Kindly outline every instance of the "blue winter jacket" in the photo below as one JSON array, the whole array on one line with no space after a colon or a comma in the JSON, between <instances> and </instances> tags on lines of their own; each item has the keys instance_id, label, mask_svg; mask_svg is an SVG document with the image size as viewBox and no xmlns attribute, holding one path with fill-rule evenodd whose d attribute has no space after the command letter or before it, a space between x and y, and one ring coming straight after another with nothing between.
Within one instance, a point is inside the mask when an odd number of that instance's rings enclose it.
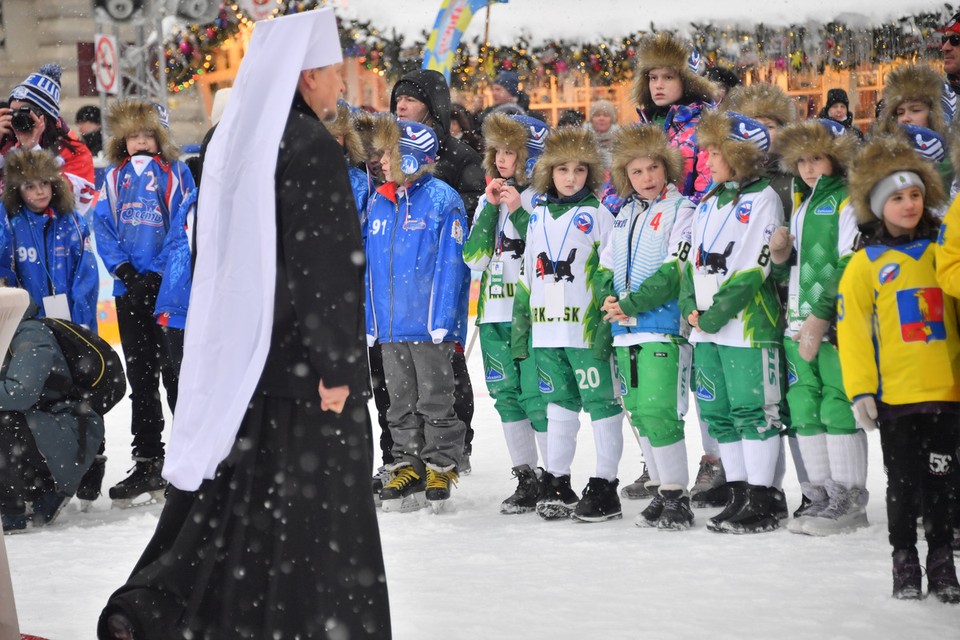
<instances>
[{"instance_id":1,"label":"blue winter jacket","mask_svg":"<svg viewBox=\"0 0 960 640\"><path fill-rule=\"evenodd\" d=\"M396 192L394 182L383 185L372 194L367 222L366 249L367 327L368 343L447 341L463 342L466 330L469 287L469 271L463 261L462 250L467 224L463 202L457 192L440 180L427 175L418 179L403 192Z\"/></svg>"},{"instance_id":2,"label":"blue winter jacket","mask_svg":"<svg viewBox=\"0 0 960 640\"><path fill-rule=\"evenodd\" d=\"M163 265L158 260L172 217L179 209L183 199L195 185L191 172L183 162L176 161L168 165L158 156L152 157L139 155L126 159L121 165L109 168L97 205L94 218L94 229L98 252L108 272L114 274L119 265L127 261L141 274L151 271L163 274ZM127 292L120 279L115 279L113 294L119 296Z\"/></svg>"},{"instance_id":3,"label":"blue winter jacket","mask_svg":"<svg viewBox=\"0 0 960 640\"><path fill-rule=\"evenodd\" d=\"M192 283L190 232L194 226L198 188L193 188L187 194L175 216L158 258L158 264L163 265L161 286L158 292L154 315L160 325L181 329L185 328L186 319Z\"/></svg>"},{"instance_id":4,"label":"blue winter jacket","mask_svg":"<svg viewBox=\"0 0 960 640\"><path fill-rule=\"evenodd\" d=\"M361 224L362 225L364 221L370 193L370 184L366 173L358 168L353 166L348 166L348 173Z\"/></svg>"},{"instance_id":5,"label":"blue winter jacket","mask_svg":"<svg viewBox=\"0 0 960 640\"><path fill-rule=\"evenodd\" d=\"M97 305L99 289L99 277L95 258L90 243L90 234L86 222L75 212L57 212L51 209L39 214L21 206L12 216L0 205L5 222L0 252L4 264L13 264L19 286L26 290L39 307L38 317L45 317L43 298L51 295L66 294L72 321L97 331Z\"/></svg>"}]
</instances>

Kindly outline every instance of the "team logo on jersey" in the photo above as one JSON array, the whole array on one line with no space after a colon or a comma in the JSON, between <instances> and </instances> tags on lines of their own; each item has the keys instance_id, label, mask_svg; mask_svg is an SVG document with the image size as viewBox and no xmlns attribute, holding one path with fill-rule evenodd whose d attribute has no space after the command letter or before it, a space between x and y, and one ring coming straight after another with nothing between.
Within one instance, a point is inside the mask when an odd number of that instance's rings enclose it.
<instances>
[{"instance_id":1,"label":"team logo on jersey","mask_svg":"<svg viewBox=\"0 0 960 640\"><path fill-rule=\"evenodd\" d=\"M459 244L463 245L463 228L461 222L458 220L454 220L451 231L451 237Z\"/></svg>"},{"instance_id":2,"label":"team logo on jersey","mask_svg":"<svg viewBox=\"0 0 960 640\"><path fill-rule=\"evenodd\" d=\"M594 221L591 215L582 211L575 217L574 224L576 225L577 229L586 234L590 233L593 227Z\"/></svg>"},{"instance_id":3,"label":"team logo on jersey","mask_svg":"<svg viewBox=\"0 0 960 640\"><path fill-rule=\"evenodd\" d=\"M746 202L739 205L735 211L736 219L741 223L746 224L749 222L750 214L752 210L752 202Z\"/></svg>"},{"instance_id":4,"label":"team logo on jersey","mask_svg":"<svg viewBox=\"0 0 960 640\"><path fill-rule=\"evenodd\" d=\"M417 172L420 167L419 161L412 155L407 154L401 157L401 171L407 175L411 175Z\"/></svg>"},{"instance_id":5,"label":"team logo on jersey","mask_svg":"<svg viewBox=\"0 0 960 640\"><path fill-rule=\"evenodd\" d=\"M403 229L407 231L420 231L426 229L426 221L421 218L421 219L406 217L403 224Z\"/></svg>"},{"instance_id":6,"label":"team logo on jersey","mask_svg":"<svg viewBox=\"0 0 960 640\"><path fill-rule=\"evenodd\" d=\"M545 251L540 253L537 258L535 272L537 277L542 278L548 275L553 275L555 283L564 279L572 283L575 279L572 271L572 265L575 261L577 248L573 247L570 251L566 260L559 260L555 262L551 260Z\"/></svg>"},{"instance_id":7,"label":"team logo on jersey","mask_svg":"<svg viewBox=\"0 0 960 640\"><path fill-rule=\"evenodd\" d=\"M765 227L764 232L764 241L767 245L772 238L772 236L778 227L778 225L774 224L770 224Z\"/></svg>"},{"instance_id":8,"label":"team logo on jersey","mask_svg":"<svg viewBox=\"0 0 960 640\"><path fill-rule=\"evenodd\" d=\"M900 273L900 266L895 263L890 263L880 268L878 280L881 285L889 283L896 279Z\"/></svg>"},{"instance_id":9,"label":"team logo on jersey","mask_svg":"<svg viewBox=\"0 0 960 640\"><path fill-rule=\"evenodd\" d=\"M499 249L498 253L503 254L511 253L511 259L518 260L522 259L525 249L525 241L520 238L512 238L507 236L505 232L501 231L499 242Z\"/></svg>"},{"instance_id":10,"label":"team logo on jersey","mask_svg":"<svg viewBox=\"0 0 960 640\"><path fill-rule=\"evenodd\" d=\"M702 373L698 371L696 377L696 397L701 400L706 401L712 401L716 399L715 392L715 387L712 381L706 378Z\"/></svg>"},{"instance_id":11,"label":"team logo on jersey","mask_svg":"<svg viewBox=\"0 0 960 640\"><path fill-rule=\"evenodd\" d=\"M534 225L538 220L538 216L536 212L532 212L528 220L528 227Z\"/></svg>"},{"instance_id":12,"label":"team logo on jersey","mask_svg":"<svg viewBox=\"0 0 960 640\"><path fill-rule=\"evenodd\" d=\"M542 369L538 368L538 388L541 393L552 393L554 390L554 386L551 377L546 373Z\"/></svg>"},{"instance_id":13,"label":"team logo on jersey","mask_svg":"<svg viewBox=\"0 0 960 640\"><path fill-rule=\"evenodd\" d=\"M162 227L164 223L162 213L154 207L148 208L141 202L129 203L123 206L119 218L121 223L136 226L142 225L156 227Z\"/></svg>"},{"instance_id":14,"label":"team logo on jersey","mask_svg":"<svg viewBox=\"0 0 960 640\"><path fill-rule=\"evenodd\" d=\"M717 274L724 275L728 274L727 259L732 253L736 242L730 241L722 253L716 252L707 252L702 245L698 248L695 263L697 267L702 267L707 274Z\"/></svg>"},{"instance_id":15,"label":"team logo on jersey","mask_svg":"<svg viewBox=\"0 0 960 640\"><path fill-rule=\"evenodd\" d=\"M795 365L791 362L788 361L787 372L787 380L788 386L792 385L798 381L798 376Z\"/></svg>"},{"instance_id":16,"label":"team logo on jersey","mask_svg":"<svg viewBox=\"0 0 960 640\"><path fill-rule=\"evenodd\" d=\"M937 287L923 287L901 290L896 292L896 297L901 329L901 336L904 342L921 342L928 343L934 340L942 340L946 339L943 298L941 289Z\"/></svg>"},{"instance_id":17,"label":"team logo on jersey","mask_svg":"<svg viewBox=\"0 0 960 640\"><path fill-rule=\"evenodd\" d=\"M814 211L814 215L833 215L836 210L836 201L832 196L828 201L818 207Z\"/></svg>"},{"instance_id":18,"label":"team logo on jersey","mask_svg":"<svg viewBox=\"0 0 960 640\"><path fill-rule=\"evenodd\" d=\"M486 362L485 370L485 378L486 382L497 382L505 380L505 370L503 364L495 358L489 356L485 358Z\"/></svg>"}]
</instances>

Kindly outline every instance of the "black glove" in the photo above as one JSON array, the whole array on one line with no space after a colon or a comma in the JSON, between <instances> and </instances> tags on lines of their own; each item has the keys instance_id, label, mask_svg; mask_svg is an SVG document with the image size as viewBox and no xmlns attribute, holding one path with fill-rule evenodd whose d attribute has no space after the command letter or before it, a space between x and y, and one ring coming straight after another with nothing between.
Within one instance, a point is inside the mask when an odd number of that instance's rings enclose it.
<instances>
[{"instance_id":1,"label":"black glove","mask_svg":"<svg viewBox=\"0 0 960 640\"><path fill-rule=\"evenodd\" d=\"M162 275L156 272L150 271L141 277L141 282L142 292L147 295L155 295L158 293L162 280Z\"/></svg>"},{"instance_id":2,"label":"black glove","mask_svg":"<svg viewBox=\"0 0 960 640\"><path fill-rule=\"evenodd\" d=\"M128 261L119 265L115 270L115 275L123 284L128 291L135 288L141 278L140 274L136 270Z\"/></svg>"}]
</instances>

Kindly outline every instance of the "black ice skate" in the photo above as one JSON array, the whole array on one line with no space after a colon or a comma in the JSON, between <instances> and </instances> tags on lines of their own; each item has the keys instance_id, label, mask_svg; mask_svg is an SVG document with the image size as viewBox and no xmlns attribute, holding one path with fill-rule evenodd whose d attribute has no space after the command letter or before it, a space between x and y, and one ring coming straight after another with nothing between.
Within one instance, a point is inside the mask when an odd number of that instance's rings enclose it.
<instances>
[{"instance_id":1,"label":"black ice skate","mask_svg":"<svg viewBox=\"0 0 960 640\"><path fill-rule=\"evenodd\" d=\"M441 470L432 467L428 467L426 471L427 477L425 497L428 504L434 513L441 513L446 507L446 503L450 499L451 491L451 485L455 486L459 478L457 472L452 468Z\"/></svg>"},{"instance_id":2,"label":"black ice skate","mask_svg":"<svg viewBox=\"0 0 960 640\"><path fill-rule=\"evenodd\" d=\"M690 529L694 521L694 515L691 509L689 495L680 485L667 485L661 487L659 491L663 501L663 510L656 524L658 529L664 531L680 531Z\"/></svg>"},{"instance_id":3,"label":"black ice skate","mask_svg":"<svg viewBox=\"0 0 960 640\"><path fill-rule=\"evenodd\" d=\"M537 503L536 508L537 513L544 519L568 519L580 500L571 487L569 475L555 476L545 471L542 481L543 493Z\"/></svg>"},{"instance_id":4,"label":"black ice skate","mask_svg":"<svg viewBox=\"0 0 960 640\"><path fill-rule=\"evenodd\" d=\"M660 482L651 481L647 483L647 488L652 496L651 502L638 515L634 522L635 526L642 528L655 528L664 509L664 500L659 492Z\"/></svg>"},{"instance_id":5,"label":"black ice skate","mask_svg":"<svg viewBox=\"0 0 960 640\"><path fill-rule=\"evenodd\" d=\"M948 545L937 549L933 549L928 552L926 566L929 594L935 597L941 602L951 604L960 604L960 585L958 581L952 547Z\"/></svg>"},{"instance_id":6,"label":"black ice skate","mask_svg":"<svg viewBox=\"0 0 960 640\"><path fill-rule=\"evenodd\" d=\"M922 600L921 568L916 548L898 550L893 553L893 598L903 600Z\"/></svg>"},{"instance_id":7,"label":"black ice skate","mask_svg":"<svg viewBox=\"0 0 960 640\"><path fill-rule=\"evenodd\" d=\"M376 507L381 507L380 493L387 482L389 482L390 477L390 473L386 470L385 466L380 466L372 478L371 483L372 490L374 497L374 502Z\"/></svg>"},{"instance_id":8,"label":"black ice skate","mask_svg":"<svg viewBox=\"0 0 960 640\"><path fill-rule=\"evenodd\" d=\"M424 478L414 470L412 466L406 465L390 471L390 479L380 492L382 510L386 512L396 511L403 513L419 510L426 505L425 489L426 485Z\"/></svg>"},{"instance_id":9,"label":"black ice skate","mask_svg":"<svg viewBox=\"0 0 960 640\"><path fill-rule=\"evenodd\" d=\"M734 481L726 484L727 500L723 510L718 514L707 521L707 529L712 531L721 532L721 523L738 513L743 507L746 501L747 482L743 481Z\"/></svg>"},{"instance_id":10,"label":"black ice skate","mask_svg":"<svg viewBox=\"0 0 960 640\"><path fill-rule=\"evenodd\" d=\"M609 520L622 518L621 503L617 493L619 482L616 478L612 481L600 478L592 477L588 481L581 498L573 511L572 518L581 522L601 522Z\"/></svg>"},{"instance_id":11,"label":"black ice skate","mask_svg":"<svg viewBox=\"0 0 960 640\"><path fill-rule=\"evenodd\" d=\"M535 510L541 489L541 484L536 472L527 465L522 465L512 469L513 475L517 478L518 484L515 492L501 503L500 510L501 514L516 514L525 513Z\"/></svg>"},{"instance_id":12,"label":"black ice skate","mask_svg":"<svg viewBox=\"0 0 960 640\"><path fill-rule=\"evenodd\" d=\"M126 508L164 502L167 483L161 476L163 462L162 458L143 460L137 460L129 476L110 489L108 494L113 501L113 506L119 508ZM148 497L144 500L137 500L144 496Z\"/></svg>"},{"instance_id":13,"label":"black ice skate","mask_svg":"<svg viewBox=\"0 0 960 640\"><path fill-rule=\"evenodd\" d=\"M93 502L98 499L101 494L102 486L102 482L105 472L105 464L107 457L101 454L98 454L91 465L82 478L79 486L77 490L76 495L80 502L80 510L84 512L88 511Z\"/></svg>"},{"instance_id":14,"label":"black ice skate","mask_svg":"<svg viewBox=\"0 0 960 640\"><path fill-rule=\"evenodd\" d=\"M632 483L622 488L620 494L623 498L632 500L643 499L653 497L653 493L646 486L651 480L649 472L646 463L644 463L642 474Z\"/></svg>"},{"instance_id":15,"label":"black ice skate","mask_svg":"<svg viewBox=\"0 0 960 640\"><path fill-rule=\"evenodd\" d=\"M746 484L746 499L742 509L721 522L719 526L722 532L738 534L751 534L769 532L779 528L778 510L776 494L777 488L752 485Z\"/></svg>"}]
</instances>

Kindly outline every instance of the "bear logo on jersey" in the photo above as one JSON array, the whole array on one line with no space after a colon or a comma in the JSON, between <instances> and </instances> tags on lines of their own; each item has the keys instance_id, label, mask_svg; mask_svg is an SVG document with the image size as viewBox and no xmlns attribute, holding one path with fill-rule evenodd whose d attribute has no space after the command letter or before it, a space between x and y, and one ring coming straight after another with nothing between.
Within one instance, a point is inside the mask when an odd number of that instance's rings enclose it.
<instances>
[{"instance_id":1,"label":"bear logo on jersey","mask_svg":"<svg viewBox=\"0 0 960 640\"><path fill-rule=\"evenodd\" d=\"M734 241L730 241L725 249L723 253L712 253L704 251L702 246L697 250L696 267L704 267L707 274L717 274L726 275L728 271L726 260L732 253L735 243Z\"/></svg>"},{"instance_id":2,"label":"bear logo on jersey","mask_svg":"<svg viewBox=\"0 0 960 640\"><path fill-rule=\"evenodd\" d=\"M512 253L511 258L514 259L521 259L525 250L525 241L520 238L511 238L501 231L499 242L499 254Z\"/></svg>"},{"instance_id":3,"label":"bear logo on jersey","mask_svg":"<svg viewBox=\"0 0 960 640\"><path fill-rule=\"evenodd\" d=\"M572 248L569 253L566 261L561 260L554 263L550 258L546 252L542 252L538 255L536 265L536 276L542 278L548 275L553 275L555 283L565 279L572 283L575 279L571 267L575 260L576 254L576 248Z\"/></svg>"}]
</instances>

